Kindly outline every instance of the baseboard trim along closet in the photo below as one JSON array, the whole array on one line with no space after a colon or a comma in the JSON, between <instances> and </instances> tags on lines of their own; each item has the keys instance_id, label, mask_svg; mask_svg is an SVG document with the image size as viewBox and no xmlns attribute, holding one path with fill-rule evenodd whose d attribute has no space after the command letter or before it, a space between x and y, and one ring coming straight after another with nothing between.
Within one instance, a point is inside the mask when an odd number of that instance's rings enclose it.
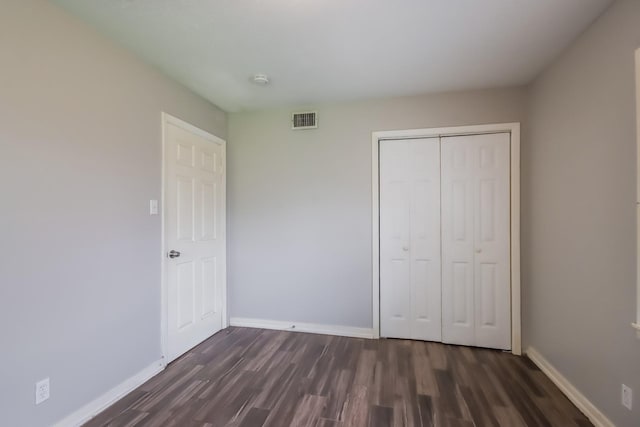
<instances>
[{"instance_id":1,"label":"baseboard trim along closet","mask_svg":"<svg viewBox=\"0 0 640 427\"><path fill-rule=\"evenodd\" d=\"M129 393L163 370L165 367L161 359L151 364L142 370L105 393L53 425L53 427L77 427L88 421Z\"/></svg>"},{"instance_id":2,"label":"baseboard trim along closet","mask_svg":"<svg viewBox=\"0 0 640 427\"><path fill-rule=\"evenodd\" d=\"M310 323L290 322L260 319L244 318L237 318L232 317L230 320L230 326L257 328L261 329L282 330L319 334L373 339L373 330L370 328L363 328L346 326L315 324Z\"/></svg>"},{"instance_id":3,"label":"baseboard trim along closet","mask_svg":"<svg viewBox=\"0 0 640 427\"><path fill-rule=\"evenodd\" d=\"M597 427L614 427L616 426L565 377L547 360L534 348L530 347L526 350L526 354L532 362L540 368L540 369L566 396L582 413L586 415L593 424Z\"/></svg>"}]
</instances>

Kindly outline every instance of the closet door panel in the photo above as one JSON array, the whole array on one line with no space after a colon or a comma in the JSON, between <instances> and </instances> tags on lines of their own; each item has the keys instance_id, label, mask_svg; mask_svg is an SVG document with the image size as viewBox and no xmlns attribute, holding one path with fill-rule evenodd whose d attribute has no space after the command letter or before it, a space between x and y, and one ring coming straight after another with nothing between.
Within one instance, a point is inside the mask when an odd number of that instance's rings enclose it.
<instances>
[{"instance_id":1,"label":"closet door panel","mask_svg":"<svg viewBox=\"0 0 640 427\"><path fill-rule=\"evenodd\" d=\"M415 339L441 341L441 295L440 220L440 155L439 138L414 140L410 140L410 172L412 189L411 206L411 241L410 254L411 258L412 318L411 338Z\"/></svg>"},{"instance_id":2,"label":"closet door panel","mask_svg":"<svg viewBox=\"0 0 640 427\"><path fill-rule=\"evenodd\" d=\"M475 135L473 143L477 146L478 153L476 179L475 249L475 285L476 345L506 350L511 349L510 288L510 134Z\"/></svg>"},{"instance_id":3,"label":"closet door panel","mask_svg":"<svg viewBox=\"0 0 640 427\"><path fill-rule=\"evenodd\" d=\"M440 258L440 163L439 142L437 138L411 140L381 141L380 146L380 298L381 336L386 337L406 338L441 341Z\"/></svg>"},{"instance_id":4,"label":"closet door panel","mask_svg":"<svg viewBox=\"0 0 640 427\"><path fill-rule=\"evenodd\" d=\"M442 241L442 340L447 343L471 345L475 340L474 286L474 213L473 209L474 197L474 176L473 172L474 146L463 140L456 140L452 138L443 138L441 143L442 217L441 225Z\"/></svg>"},{"instance_id":5,"label":"closet door panel","mask_svg":"<svg viewBox=\"0 0 640 427\"><path fill-rule=\"evenodd\" d=\"M442 138L442 165L443 307L443 342L503 349L510 349L510 151L510 134L491 134Z\"/></svg>"},{"instance_id":6,"label":"closet door panel","mask_svg":"<svg viewBox=\"0 0 640 427\"><path fill-rule=\"evenodd\" d=\"M409 141L380 141L380 297L381 337L411 338L411 279L410 232L411 186L409 168Z\"/></svg>"}]
</instances>

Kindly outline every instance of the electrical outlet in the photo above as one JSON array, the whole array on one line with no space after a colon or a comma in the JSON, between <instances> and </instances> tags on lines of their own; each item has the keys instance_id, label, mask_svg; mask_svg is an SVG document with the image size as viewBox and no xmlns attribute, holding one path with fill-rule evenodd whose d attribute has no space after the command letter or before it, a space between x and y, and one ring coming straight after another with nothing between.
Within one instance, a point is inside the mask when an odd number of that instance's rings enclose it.
<instances>
[{"instance_id":1,"label":"electrical outlet","mask_svg":"<svg viewBox=\"0 0 640 427\"><path fill-rule=\"evenodd\" d=\"M626 407L627 409L632 410L632 389L624 384L622 384L622 405Z\"/></svg>"},{"instance_id":2,"label":"electrical outlet","mask_svg":"<svg viewBox=\"0 0 640 427\"><path fill-rule=\"evenodd\" d=\"M40 404L46 400L50 397L50 378L46 378L37 382L35 386L35 401L36 405Z\"/></svg>"}]
</instances>

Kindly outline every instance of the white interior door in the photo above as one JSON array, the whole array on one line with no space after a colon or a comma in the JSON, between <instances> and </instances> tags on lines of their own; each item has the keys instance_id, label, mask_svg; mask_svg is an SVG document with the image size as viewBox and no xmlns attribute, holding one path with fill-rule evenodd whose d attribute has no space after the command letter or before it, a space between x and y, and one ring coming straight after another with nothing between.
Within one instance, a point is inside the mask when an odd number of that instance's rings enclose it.
<instances>
[{"instance_id":1,"label":"white interior door","mask_svg":"<svg viewBox=\"0 0 640 427\"><path fill-rule=\"evenodd\" d=\"M225 144L209 140L197 133L170 122L165 122L165 233L167 308L167 349L169 362L209 337L221 329L226 280L225 217Z\"/></svg>"},{"instance_id":2,"label":"white interior door","mask_svg":"<svg viewBox=\"0 0 640 427\"><path fill-rule=\"evenodd\" d=\"M442 161L442 336L444 342L449 343L503 349L511 349L510 292L510 135L506 133L481 135L445 137L441 141Z\"/></svg>"},{"instance_id":3,"label":"white interior door","mask_svg":"<svg viewBox=\"0 0 640 427\"><path fill-rule=\"evenodd\" d=\"M380 297L381 335L385 337L405 338L437 341L441 341L440 212L440 146L438 138L380 141Z\"/></svg>"}]
</instances>

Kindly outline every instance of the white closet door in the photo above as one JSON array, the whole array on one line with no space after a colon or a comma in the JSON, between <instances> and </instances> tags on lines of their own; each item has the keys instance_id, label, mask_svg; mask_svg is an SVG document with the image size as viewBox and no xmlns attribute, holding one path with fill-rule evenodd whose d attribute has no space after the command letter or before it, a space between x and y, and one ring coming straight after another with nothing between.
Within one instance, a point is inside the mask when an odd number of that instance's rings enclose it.
<instances>
[{"instance_id":1,"label":"white closet door","mask_svg":"<svg viewBox=\"0 0 640 427\"><path fill-rule=\"evenodd\" d=\"M440 210L440 150L438 137L424 139L380 141L380 265L381 335L386 337L441 341Z\"/></svg>"},{"instance_id":2,"label":"white closet door","mask_svg":"<svg viewBox=\"0 0 640 427\"><path fill-rule=\"evenodd\" d=\"M503 349L511 349L510 296L510 134L498 134L451 137L442 138L442 330L443 342Z\"/></svg>"}]
</instances>

